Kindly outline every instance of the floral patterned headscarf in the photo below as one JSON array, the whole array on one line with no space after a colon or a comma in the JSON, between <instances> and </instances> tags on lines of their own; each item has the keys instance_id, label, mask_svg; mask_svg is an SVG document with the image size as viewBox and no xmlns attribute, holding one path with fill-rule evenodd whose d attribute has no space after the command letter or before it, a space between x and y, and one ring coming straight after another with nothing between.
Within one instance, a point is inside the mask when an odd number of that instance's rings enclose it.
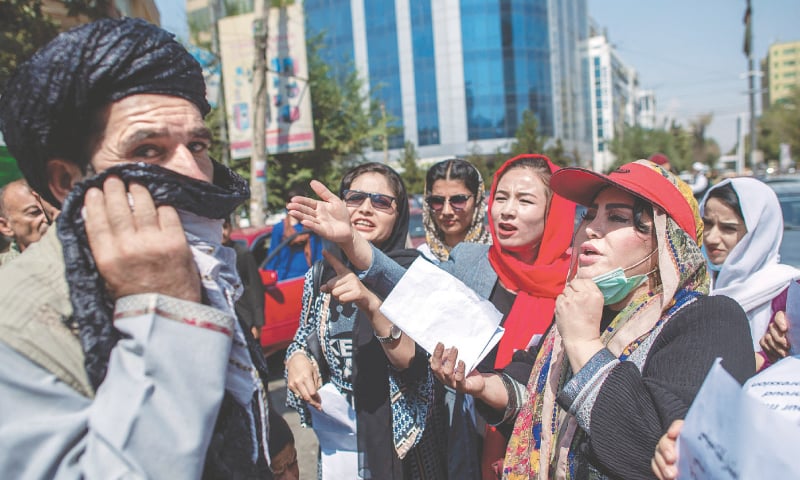
<instances>
[{"instance_id":1,"label":"floral patterned headscarf","mask_svg":"<svg viewBox=\"0 0 800 480\"><path fill-rule=\"evenodd\" d=\"M668 321L675 312L698 296L709 292L709 279L698 241L702 241L702 222L696 202L688 185L652 162L641 160L636 163L652 168L652 182L669 181L689 204L695 220L695 232L687 233L663 210L654 205L653 220L658 248L658 264L656 288L632 300L613 320L601 335L601 339L608 349L621 360L625 360L661 325ZM556 403L556 396L569 379L569 366L558 329L552 328L544 340L538 354L527 386L529 399L517 418L504 461L504 479L548 479L553 472L556 478L570 478L575 466L574 448L586 434L578 428L576 419Z\"/></svg>"},{"instance_id":2,"label":"floral patterned headscarf","mask_svg":"<svg viewBox=\"0 0 800 480\"><path fill-rule=\"evenodd\" d=\"M475 208L471 222L463 241L468 243L491 244L493 240L485 226L485 220L487 212L485 189L483 179L479 171L467 161L456 159L450 159L443 162L459 162L473 169L478 178L478 187L475 197ZM451 248L444 243L444 234L435 222L431 207L426 204L423 209L423 224L426 236L426 242L434 256L441 261L448 260ZM433 185L425 185L425 193L429 195ZM450 169L448 168L448 179Z\"/></svg>"}]
</instances>

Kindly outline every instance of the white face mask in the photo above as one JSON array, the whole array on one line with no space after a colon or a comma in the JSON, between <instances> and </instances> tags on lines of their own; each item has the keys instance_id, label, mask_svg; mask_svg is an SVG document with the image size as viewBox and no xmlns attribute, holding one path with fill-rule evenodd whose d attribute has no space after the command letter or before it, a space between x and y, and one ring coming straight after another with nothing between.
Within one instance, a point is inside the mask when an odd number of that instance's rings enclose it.
<instances>
[{"instance_id":1,"label":"white face mask","mask_svg":"<svg viewBox=\"0 0 800 480\"><path fill-rule=\"evenodd\" d=\"M622 300L633 290L646 281L648 275L658 270L654 269L644 274L634 276L629 278L625 275L624 271L634 268L649 259L658 249L655 249L638 262L624 269L619 267L603 274L593 277L592 280L602 292L604 299L604 305L612 305Z\"/></svg>"}]
</instances>

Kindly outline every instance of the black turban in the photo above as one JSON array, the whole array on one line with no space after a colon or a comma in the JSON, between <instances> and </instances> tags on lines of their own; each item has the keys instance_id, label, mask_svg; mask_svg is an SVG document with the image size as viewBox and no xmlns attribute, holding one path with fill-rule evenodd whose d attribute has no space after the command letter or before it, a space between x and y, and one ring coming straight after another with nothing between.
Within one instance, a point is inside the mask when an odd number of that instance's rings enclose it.
<instances>
[{"instance_id":1,"label":"black turban","mask_svg":"<svg viewBox=\"0 0 800 480\"><path fill-rule=\"evenodd\" d=\"M90 159L89 142L96 113L109 104L134 94L164 94L183 98L195 104L204 117L210 109L205 97L205 85L200 65L170 33L140 19L105 19L83 25L59 35L18 68L8 83L0 102L0 127L9 150L32 188L54 205L60 205L49 190L45 166L48 159L61 158L85 168Z\"/></svg>"}]
</instances>

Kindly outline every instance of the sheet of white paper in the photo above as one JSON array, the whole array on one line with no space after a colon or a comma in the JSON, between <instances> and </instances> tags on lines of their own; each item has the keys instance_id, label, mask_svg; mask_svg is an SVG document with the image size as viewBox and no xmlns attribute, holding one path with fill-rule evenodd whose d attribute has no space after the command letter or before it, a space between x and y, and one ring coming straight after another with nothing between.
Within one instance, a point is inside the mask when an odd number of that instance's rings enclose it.
<instances>
[{"instance_id":1,"label":"sheet of white paper","mask_svg":"<svg viewBox=\"0 0 800 480\"><path fill-rule=\"evenodd\" d=\"M499 341L503 333L503 328L498 326L503 316L489 301L481 298L461 281L427 261L421 258L414 262L383 303L380 311L407 335L428 352L432 353L437 343L441 342L447 347L458 347L459 359L464 361L467 373L471 372Z\"/></svg>"},{"instance_id":2,"label":"sheet of white paper","mask_svg":"<svg viewBox=\"0 0 800 480\"><path fill-rule=\"evenodd\" d=\"M800 354L800 286L797 282L792 281L789 286L787 299L786 312L786 316L789 323L788 338L791 347L790 354L795 355Z\"/></svg>"},{"instance_id":3,"label":"sheet of white paper","mask_svg":"<svg viewBox=\"0 0 800 480\"><path fill-rule=\"evenodd\" d=\"M787 422L785 414L774 410L761 399L776 396L787 396L777 392L797 391L800 380L800 371L796 358L789 357L754 377L743 390L736 380L725 371L718 360L710 371L688 413L678 441L679 455L679 479L705 479L800 478L800 464L797 460L797 444L800 439L800 425L796 422ZM787 360L794 361L783 366ZM780 366L778 371L769 371Z\"/></svg>"},{"instance_id":4,"label":"sheet of white paper","mask_svg":"<svg viewBox=\"0 0 800 480\"><path fill-rule=\"evenodd\" d=\"M310 406L313 428L318 438L321 454L323 478L334 480L349 478L358 479L358 460L355 411L350 405L345 396L339 392L333 384L327 383L318 391L321 398L322 412Z\"/></svg>"},{"instance_id":5,"label":"sheet of white paper","mask_svg":"<svg viewBox=\"0 0 800 480\"><path fill-rule=\"evenodd\" d=\"M788 357L778 362L752 378L745 383L744 389L747 394L757 399L777 415L781 415L783 419L798 426L797 435L794 442L800 441L800 357Z\"/></svg>"}]
</instances>

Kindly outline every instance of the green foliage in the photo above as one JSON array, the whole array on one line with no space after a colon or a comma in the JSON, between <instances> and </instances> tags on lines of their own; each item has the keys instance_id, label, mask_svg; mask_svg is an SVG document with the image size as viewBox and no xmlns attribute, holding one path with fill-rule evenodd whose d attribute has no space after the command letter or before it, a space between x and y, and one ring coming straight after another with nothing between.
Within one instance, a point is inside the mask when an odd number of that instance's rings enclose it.
<instances>
[{"instance_id":1,"label":"green foliage","mask_svg":"<svg viewBox=\"0 0 800 480\"><path fill-rule=\"evenodd\" d=\"M574 154L566 151L560 138L558 138L552 143L550 147L544 147L547 143L547 138L538 134L538 122L534 114L526 109L523 113L522 121L515 134L515 140L512 144L509 152L507 158L511 158L518 155L525 154L544 154L553 161L556 165L563 166L571 166L578 160ZM503 156L498 151L496 156Z\"/></svg>"},{"instance_id":2,"label":"green foliage","mask_svg":"<svg viewBox=\"0 0 800 480\"><path fill-rule=\"evenodd\" d=\"M500 166L502 161L507 155L500 152L499 151L488 155L482 153L480 148L477 144L473 144L468 154L464 159L470 162L480 172L487 190L491 187L494 171Z\"/></svg>"},{"instance_id":3,"label":"green foliage","mask_svg":"<svg viewBox=\"0 0 800 480\"><path fill-rule=\"evenodd\" d=\"M673 123L668 130L645 129L640 126L626 126L612 141L610 145L611 151L617 158L616 162L608 169L612 170L623 164L647 158L654 153L661 152L669 158L673 171L687 170L693 161L692 152L693 141L695 141L695 136L678 125Z\"/></svg>"},{"instance_id":4,"label":"green foliage","mask_svg":"<svg viewBox=\"0 0 800 480\"><path fill-rule=\"evenodd\" d=\"M763 114L758 123L758 148L764 151L766 160L778 160L780 155L780 143L786 143L790 145L790 150L795 158L800 154L800 87L794 86L788 97L770 106Z\"/></svg>"},{"instance_id":5,"label":"green foliage","mask_svg":"<svg viewBox=\"0 0 800 480\"><path fill-rule=\"evenodd\" d=\"M268 159L268 209L275 211L284 207L283 196L290 188L300 186L307 189L308 182L312 179L318 179L334 191L338 191L339 182L344 171L356 164L364 162L362 154L376 136L386 131L378 102L365 93L362 81L354 67L337 79L330 66L325 63L320 54L324 44L321 35L308 41L307 48L309 71L309 87L311 95L315 142L314 151L273 155ZM369 105L368 110L363 107Z\"/></svg>"},{"instance_id":6,"label":"green foliage","mask_svg":"<svg viewBox=\"0 0 800 480\"><path fill-rule=\"evenodd\" d=\"M530 111L526 110L523 114L522 122L515 133L515 141L511 146L509 154L509 158L522 154L529 154L544 153L546 140L545 137L539 135L538 128L538 122L534 114Z\"/></svg>"},{"instance_id":7,"label":"green foliage","mask_svg":"<svg viewBox=\"0 0 800 480\"><path fill-rule=\"evenodd\" d=\"M18 65L28 59L33 53L52 39L58 32L57 26L47 17L42 13L42 1L18 0L5 0L0 3L0 95L4 89L6 83Z\"/></svg>"},{"instance_id":8,"label":"green foliage","mask_svg":"<svg viewBox=\"0 0 800 480\"><path fill-rule=\"evenodd\" d=\"M43 0L1 0L0 5L0 95L4 90L4 86L16 68L52 39L59 33L58 25L42 12ZM68 16L84 16L91 20L107 17L114 11L112 0L63 0Z\"/></svg>"},{"instance_id":9,"label":"green foliage","mask_svg":"<svg viewBox=\"0 0 800 480\"><path fill-rule=\"evenodd\" d=\"M409 194L420 194L424 193L426 172L419 168L417 162L419 158L413 143L406 141L403 152L399 160L399 163L402 170L401 176L405 182L406 189Z\"/></svg>"},{"instance_id":10,"label":"green foliage","mask_svg":"<svg viewBox=\"0 0 800 480\"><path fill-rule=\"evenodd\" d=\"M89 18L89 20L95 20L108 17L110 12L114 10L113 4L113 0L62 0L67 10L68 16L76 17L77 16L83 15Z\"/></svg>"}]
</instances>

